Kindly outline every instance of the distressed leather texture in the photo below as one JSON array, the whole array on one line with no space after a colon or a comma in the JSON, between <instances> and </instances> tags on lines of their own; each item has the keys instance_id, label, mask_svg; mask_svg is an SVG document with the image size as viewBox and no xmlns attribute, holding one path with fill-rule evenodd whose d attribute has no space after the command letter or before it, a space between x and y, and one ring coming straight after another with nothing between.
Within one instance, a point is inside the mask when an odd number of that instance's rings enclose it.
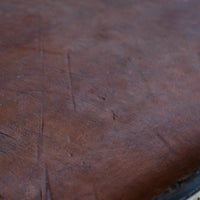
<instances>
[{"instance_id":1,"label":"distressed leather texture","mask_svg":"<svg viewBox=\"0 0 200 200\"><path fill-rule=\"evenodd\" d=\"M0 167L0 199L11 200L148 200L163 191L179 179L200 165L200 0L78 0L0 0Z\"/></svg>"}]
</instances>

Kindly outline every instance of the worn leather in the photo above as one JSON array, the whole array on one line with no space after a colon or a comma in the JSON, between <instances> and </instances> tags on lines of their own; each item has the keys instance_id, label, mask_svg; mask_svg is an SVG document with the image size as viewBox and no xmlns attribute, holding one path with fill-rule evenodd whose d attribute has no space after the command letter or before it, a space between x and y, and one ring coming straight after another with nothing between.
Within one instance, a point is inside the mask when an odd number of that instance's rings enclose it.
<instances>
[{"instance_id":1,"label":"worn leather","mask_svg":"<svg viewBox=\"0 0 200 200\"><path fill-rule=\"evenodd\" d=\"M0 199L9 200L141 200L149 200L195 168L200 165L200 11L200 0L83 0L0 0L0 167Z\"/></svg>"}]
</instances>

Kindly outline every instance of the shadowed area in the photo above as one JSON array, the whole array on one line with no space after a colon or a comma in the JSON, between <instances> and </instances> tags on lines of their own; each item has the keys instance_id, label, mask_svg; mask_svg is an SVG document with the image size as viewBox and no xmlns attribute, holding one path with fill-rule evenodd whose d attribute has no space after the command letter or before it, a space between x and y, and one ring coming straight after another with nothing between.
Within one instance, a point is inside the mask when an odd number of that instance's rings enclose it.
<instances>
[{"instance_id":1,"label":"shadowed area","mask_svg":"<svg viewBox=\"0 0 200 200\"><path fill-rule=\"evenodd\" d=\"M0 199L9 200L115 200L148 200L166 189L172 184L200 165L200 11L200 0L172 0L168 1L158 0L42 0L27 1L23 0L8 0L0 2L0 162Z\"/></svg>"}]
</instances>

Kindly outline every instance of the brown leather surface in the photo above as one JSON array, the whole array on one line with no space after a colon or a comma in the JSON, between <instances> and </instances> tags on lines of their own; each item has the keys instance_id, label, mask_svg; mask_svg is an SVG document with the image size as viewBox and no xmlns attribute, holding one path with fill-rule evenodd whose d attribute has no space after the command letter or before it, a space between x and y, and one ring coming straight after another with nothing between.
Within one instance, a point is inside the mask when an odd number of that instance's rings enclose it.
<instances>
[{"instance_id":1,"label":"brown leather surface","mask_svg":"<svg viewBox=\"0 0 200 200\"><path fill-rule=\"evenodd\" d=\"M0 7L0 166L0 199L11 200L139 200L148 200L165 189L193 169L200 165L200 0L192 0L54 0L0 0Z\"/></svg>"}]
</instances>

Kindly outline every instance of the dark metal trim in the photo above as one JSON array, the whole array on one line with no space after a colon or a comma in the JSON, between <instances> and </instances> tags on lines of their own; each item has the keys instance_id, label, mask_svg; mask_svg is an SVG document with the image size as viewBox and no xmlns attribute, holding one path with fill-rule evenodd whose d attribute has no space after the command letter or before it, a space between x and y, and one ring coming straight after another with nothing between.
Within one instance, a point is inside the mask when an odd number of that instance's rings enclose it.
<instances>
[{"instance_id":1,"label":"dark metal trim","mask_svg":"<svg viewBox=\"0 0 200 200\"><path fill-rule=\"evenodd\" d=\"M196 193L200 190L200 168L199 168L194 171L187 177L179 181L170 188L163 193L153 198L152 200L185 200L190 197Z\"/></svg>"}]
</instances>

